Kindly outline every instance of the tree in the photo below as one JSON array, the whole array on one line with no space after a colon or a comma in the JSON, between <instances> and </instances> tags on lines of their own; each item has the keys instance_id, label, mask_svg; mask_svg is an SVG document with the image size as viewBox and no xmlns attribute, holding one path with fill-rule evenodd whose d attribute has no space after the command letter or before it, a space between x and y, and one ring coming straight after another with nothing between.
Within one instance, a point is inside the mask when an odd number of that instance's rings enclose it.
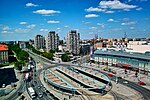
<instances>
[{"instance_id":1,"label":"tree","mask_svg":"<svg viewBox=\"0 0 150 100\"><path fill-rule=\"evenodd\" d=\"M17 56L19 60L23 61L28 60L26 59L30 56L29 55L26 51L22 50L21 49L21 53L20 51Z\"/></svg>"},{"instance_id":2,"label":"tree","mask_svg":"<svg viewBox=\"0 0 150 100\"><path fill-rule=\"evenodd\" d=\"M43 56L49 59L49 60L53 60L53 53L46 53L46 52L41 55Z\"/></svg>"},{"instance_id":3,"label":"tree","mask_svg":"<svg viewBox=\"0 0 150 100\"><path fill-rule=\"evenodd\" d=\"M22 68L23 62L15 62L15 68L18 70L22 70Z\"/></svg>"},{"instance_id":4,"label":"tree","mask_svg":"<svg viewBox=\"0 0 150 100\"><path fill-rule=\"evenodd\" d=\"M52 50L52 49L48 52L51 53L55 53L55 50Z\"/></svg>"},{"instance_id":5,"label":"tree","mask_svg":"<svg viewBox=\"0 0 150 100\"><path fill-rule=\"evenodd\" d=\"M67 62L70 61L70 57L66 54L63 54L61 57L61 58L63 62Z\"/></svg>"}]
</instances>

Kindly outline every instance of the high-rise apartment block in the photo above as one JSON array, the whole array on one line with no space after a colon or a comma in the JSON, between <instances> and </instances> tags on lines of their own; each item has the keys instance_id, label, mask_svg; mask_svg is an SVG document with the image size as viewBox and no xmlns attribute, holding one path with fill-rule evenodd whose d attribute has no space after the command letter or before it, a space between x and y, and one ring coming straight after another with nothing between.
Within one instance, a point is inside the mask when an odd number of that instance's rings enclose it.
<instances>
[{"instance_id":1,"label":"high-rise apartment block","mask_svg":"<svg viewBox=\"0 0 150 100\"><path fill-rule=\"evenodd\" d=\"M55 31L51 31L47 34L46 39L46 46L47 52L51 50L54 50L58 48L59 42L59 38L58 34L55 33Z\"/></svg>"},{"instance_id":2,"label":"high-rise apartment block","mask_svg":"<svg viewBox=\"0 0 150 100\"><path fill-rule=\"evenodd\" d=\"M79 54L80 52L80 47L79 43L80 39L80 36L79 32L78 34L76 30L73 30L69 31L69 33L67 35L66 41L67 47L73 54Z\"/></svg>"},{"instance_id":3,"label":"high-rise apartment block","mask_svg":"<svg viewBox=\"0 0 150 100\"><path fill-rule=\"evenodd\" d=\"M42 49L46 48L45 47L45 38L41 35L37 35L35 36L34 45L37 50Z\"/></svg>"}]
</instances>

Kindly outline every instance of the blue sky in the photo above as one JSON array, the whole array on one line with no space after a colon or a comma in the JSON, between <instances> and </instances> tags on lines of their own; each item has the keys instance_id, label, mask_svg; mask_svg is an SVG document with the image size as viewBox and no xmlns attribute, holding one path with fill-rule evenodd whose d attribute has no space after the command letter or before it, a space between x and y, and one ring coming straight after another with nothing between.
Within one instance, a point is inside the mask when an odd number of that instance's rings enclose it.
<instances>
[{"instance_id":1,"label":"blue sky","mask_svg":"<svg viewBox=\"0 0 150 100\"><path fill-rule=\"evenodd\" d=\"M40 34L44 36L50 31L56 31L59 35L62 40L66 37L66 33L70 30L77 30L81 35L81 39L88 39L93 38L97 33L99 37L108 38L122 38L125 32L127 33L127 37L131 38L148 37L150 38L150 1L146 0L1 0L0 3L0 41L17 40L26 40L33 39L36 34Z\"/></svg>"}]
</instances>

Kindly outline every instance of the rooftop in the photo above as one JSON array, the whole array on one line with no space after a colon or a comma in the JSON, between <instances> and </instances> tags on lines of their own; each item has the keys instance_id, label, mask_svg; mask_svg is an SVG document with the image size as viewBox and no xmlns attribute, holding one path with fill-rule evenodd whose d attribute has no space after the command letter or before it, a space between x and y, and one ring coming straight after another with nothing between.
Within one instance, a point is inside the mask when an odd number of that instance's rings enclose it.
<instances>
[{"instance_id":1,"label":"rooftop","mask_svg":"<svg viewBox=\"0 0 150 100\"><path fill-rule=\"evenodd\" d=\"M107 55L119 57L124 57L128 58L139 59L143 60L150 61L150 56L140 53L136 53L126 52L114 51L110 50L112 51L108 50L105 51L101 50L97 50L93 53L97 55L98 54Z\"/></svg>"},{"instance_id":2,"label":"rooftop","mask_svg":"<svg viewBox=\"0 0 150 100\"><path fill-rule=\"evenodd\" d=\"M8 50L8 46L3 44L0 44L0 51L7 50Z\"/></svg>"}]
</instances>

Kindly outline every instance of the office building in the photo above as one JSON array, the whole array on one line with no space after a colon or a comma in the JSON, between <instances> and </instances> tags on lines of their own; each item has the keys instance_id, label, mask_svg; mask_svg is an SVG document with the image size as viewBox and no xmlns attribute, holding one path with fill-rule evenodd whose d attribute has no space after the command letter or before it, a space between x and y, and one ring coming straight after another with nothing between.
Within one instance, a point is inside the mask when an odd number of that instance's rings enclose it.
<instances>
[{"instance_id":1,"label":"office building","mask_svg":"<svg viewBox=\"0 0 150 100\"><path fill-rule=\"evenodd\" d=\"M70 33L67 34L66 42L68 50L74 54L79 54L80 52L80 47L79 43L80 39L80 35L79 32L78 34L76 30L72 30L68 32Z\"/></svg>"},{"instance_id":2,"label":"office building","mask_svg":"<svg viewBox=\"0 0 150 100\"><path fill-rule=\"evenodd\" d=\"M44 49L45 47L45 38L41 35L37 35L35 36L34 45L35 49L40 50L40 49Z\"/></svg>"},{"instance_id":3,"label":"office building","mask_svg":"<svg viewBox=\"0 0 150 100\"><path fill-rule=\"evenodd\" d=\"M59 38L58 34L55 33L55 31L51 31L47 34L46 39L46 49L48 53L50 50L54 50L58 48L59 42Z\"/></svg>"}]
</instances>

